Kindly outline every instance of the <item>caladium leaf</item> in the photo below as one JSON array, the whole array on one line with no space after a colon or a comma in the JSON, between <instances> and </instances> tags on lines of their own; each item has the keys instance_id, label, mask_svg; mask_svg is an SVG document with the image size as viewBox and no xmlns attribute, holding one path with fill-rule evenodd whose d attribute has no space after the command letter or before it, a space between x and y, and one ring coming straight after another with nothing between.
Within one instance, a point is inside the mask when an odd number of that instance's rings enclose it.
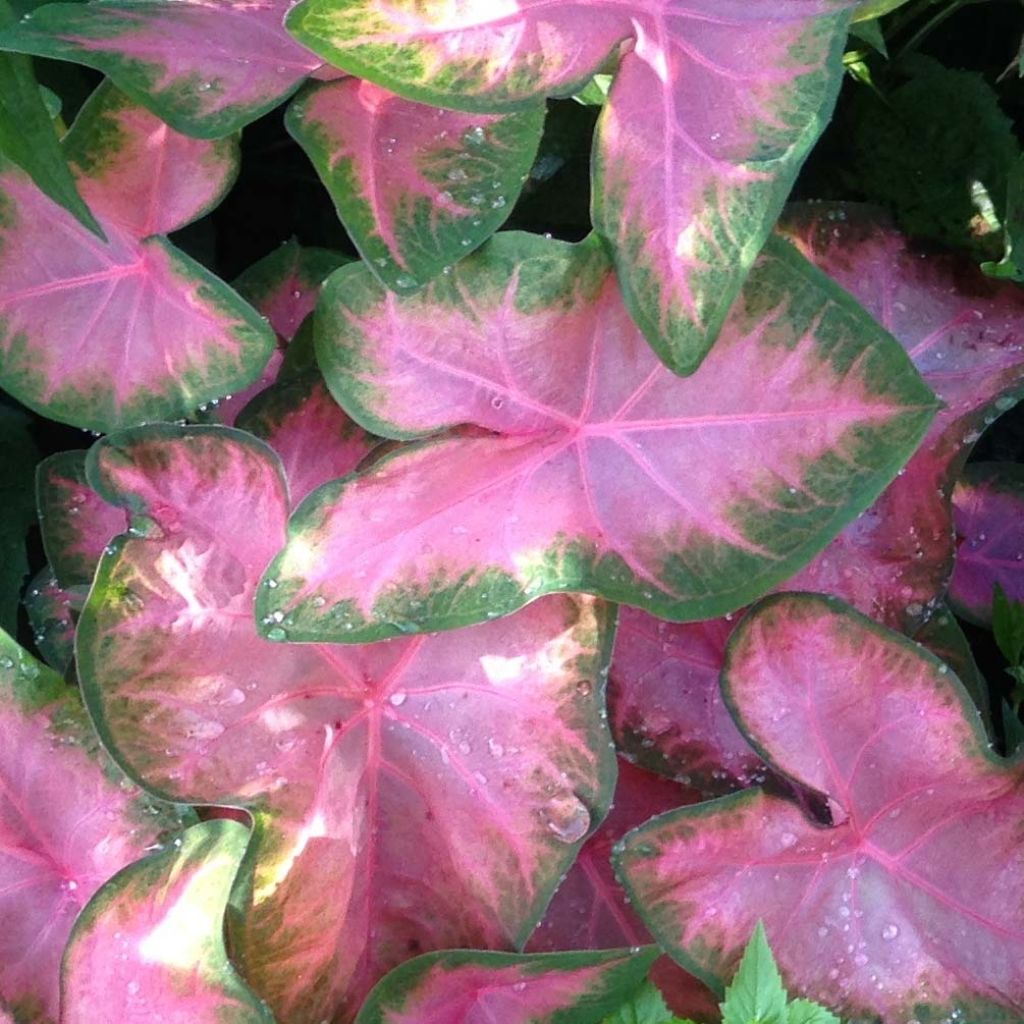
<instances>
[{"instance_id":1,"label":"caladium leaf","mask_svg":"<svg viewBox=\"0 0 1024 1024\"><path fill-rule=\"evenodd\" d=\"M612 727L618 747L639 764L693 786L706 796L713 796L765 781L765 764L738 729L722 699L719 682L727 641L735 624L731 617L686 624L668 623L637 609L625 608L621 611L609 680L609 704Z\"/></svg>"},{"instance_id":2,"label":"caladium leaf","mask_svg":"<svg viewBox=\"0 0 1024 1024\"><path fill-rule=\"evenodd\" d=\"M249 840L249 830L234 821L212 820L191 827L163 851L127 867L100 889L81 913L72 932L62 966L62 1024L94 1024L99 1020L138 1024L275 1024L269 1009L252 994L233 969L224 946L224 913Z\"/></svg>"},{"instance_id":3,"label":"caladium leaf","mask_svg":"<svg viewBox=\"0 0 1024 1024\"><path fill-rule=\"evenodd\" d=\"M12 54L0 54L0 153L23 169L43 192L66 209L91 231L102 237L102 231L80 196L61 150L56 130L33 72L29 58ZM0 32L15 21L7 0L0 0Z\"/></svg>"},{"instance_id":4,"label":"caladium leaf","mask_svg":"<svg viewBox=\"0 0 1024 1024\"><path fill-rule=\"evenodd\" d=\"M82 63L105 73L128 95L182 133L214 140L232 133L278 105L322 62L288 35L281 24L287 4L279 0L254 0L239 4L233 0L98 0L88 3L52 3L34 10L29 18L0 32L0 45L6 49Z\"/></svg>"},{"instance_id":5,"label":"caladium leaf","mask_svg":"<svg viewBox=\"0 0 1024 1024\"><path fill-rule=\"evenodd\" d=\"M34 660L4 633L0 633L0 921L0 994L20 1024L53 1024L57 1018L60 957L77 913L103 882L159 840L177 820L169 811L156 811L97 748L76 694L52 671Z\"/></svg>"},{"instance_id":6,"label":"caladium leaf","mask_svg":"<svg viewBox=\"0 0 1024 1024\"><path fill-rule=\"evenodd\" d=\"M17 630L17 610L21 591L29 569L26 538L35 517L32 498L32 475L39 455L30 431L31 421L23 412L0 405L0 507L3 511L0 517L0 628L13 633Z\"/></svg>"},{"instance_id":7,"label":"caladium leaf","mask_svg":"<svg viewBox=\"0 0 1024 1024\"><path fill-rule=\"evenodd\" d=\"M306 152L331 195L343 223L369 267L387 287L402 293L414 292L484 242L508 218L536 155L544 125L544 106L497 115L468 114L414 103L367 81L350 78L318 86L291 104L286 118L289 131Z\"/></svg>"},{"instance_id":8,"label":"caladium leaf","mask_svg":"<svg viewBox=\"0 0 1024 1024\"><path fill-rule=\"evenodd\" d=\"M919 647L836 601L812 595L782 595L765 601L739 625L730 642L722 686L744 732L775 768L827 798L834 824L826 828L783 799L753 789L662 817L628 835L617 866L636 906L664 949L713 981L728 977L757 920L761 918L790 991L829 1005L850 1022L963 1019L1010 1024L1024 1009L1024 888L1019 827L1024 792L1021 761L1005 762L993 755L976 709L951 671Z\"/></svg>"},{"instance_id":9,"label":"caladium leaf","mask_svg":"<svg viewBox=\"0 0 1024 1024\"><path fill-rule=\"evenodd\" d=\"M611 864L611 849L628 831L656 815L699 800L699 793L620 760L613 807L603 825L588 839L554 897L544 917L526 947L532 953L642 946L652 941L650 935L627 900L625 892L614 877ZM652 967L653 977L677 1014L697 1020L716 1020L716 1003L704 985L663 956Z\"/></svg>"},{"instance_id":10,"label":"caladium leaf","mask_svg":"<svg viewBox=\"0 0 1024 1024\"><path fill-rule=\"evenodd\" d=\"M122 509L112 506L99 497L86 480L85 467L87 453L84 449L53 454L41 462L36 469L36 495L43 545L56 582L64 589L90 586L102 551L111 539L128 529L128 518Z\"/></svg>"},{"instance_id":11,"label":"caladium leaf","mask_svg":"<svg viewBox=\"0 0 1024 1024\"><path fill-rule=\"evenodd\" d=\"M133 510L139 535L123 535L105 553L78 629L79 673L97 728L123 765L154 791L189 802L247 808L256 818L254 877L235 937L247 978L288 1024L351 1020L367 990L391 967L420 951L461 946L510 948L524 943L583 839L607 811L616 772L599 683L611 640L608 608L590 599L561 597L532 604L519 615L470 630L365 647L274 645L259 638L251 611L260 572L284 541L288 510L286 484L274 453L251 435L221 427L181 428L159 425L124 432L93 447L89 477L103 497Z\"/></svg>"},{"instance_id":12,"label":"caladium leaf","mask_svg":"<svg viewBox=\"0 0 1024 1024\"><path fill-rule=\"evenodd\" d=\"M944 403L921 447L875 505L853 523L817 559L785 585L788 590L813 590L837 595L883 623L913 634L943 594L953 569L954 544L950 495L955 479L985 425L1014 405L1024 392L1024 292L1013 284L990 281L966 258L916 248L871 207L814 205L794 208L784 227L803 252L856 298L901 342L927 383Z\"/></svg>"},{"instance_id":13,"label":"caladium leaf","mask_svg":"<svg viewBox=\"0 0 1024 1024\"><path fill-rule=\"evenodd\" d=\"M59 673L64 674L72 662L74 654L73 648L77 613L84 603L85 592L81 590L75 592L62 589L55 578L50 567L46 565L32 581L25 593L24 604L33 633L33 640L44 661Z\"/></svg>"},{"instance_id":14,"label":"caladium leaf","mask_svg":"<svg viewBox=\"0 0 1024 1024\"><path fill-rule=\"evenodd\" d=\"M985 625L991 625L994 587L999 585L1011 600L1024 601L1024 468L1013 464L981 463L968 466L956 484L953 497L954 514L958 546L955 567L949 589L949 599L956 612L971 621Z\"/></svg>"},{"instance_id":15,"label":"caladium leaf","mask_svg":"<svg viewBox=\"0 0 1024 1024\"><path fill-rule=\"evenodd\" d=\"M272 351L274 336L253 310L232 291L159 235L180 227L213 206L234 176L238 150L233 140L214 143L185 139L105 85L91 98L63 143L80 187L110 240L105 246L33 186L29 179L9 165L0 168L0 356L0 384L26 405L54 419L101 432L137 421L183 418L203 402L244 387L256 377ZM44 262L35 257L39 251L49 254Z\"/></svg>"},{"instance_id":16,"label":"caladium leaf","mask_svg":"<svg viewBox=\"0 0 1024 1024\"><path fill-rule=\"evenodd\" d=\"M612 244L629 309L661 357L680 373L695 370L713 342L779 212L804 157L831 114L841 76L840 56L852 0L720 0L595 3L590 0L525 0L424 7L413 0L304 0L289 11L287 23L294 36L338 67L413 99L472 112L520 109L542 97L573 95L613 56L623 54L598 130L594 163L594 225Z\"/></svg>"},{"instance_id":17,"label":"caladium leaf","mask_svg":"<svg viewBox=\"0 0 1024 1024\"><path fill-rule=\"evenodd\" d=\"M318 358L334 395L355 419L374 433L401 440L465 423L476 428L400 451L360 477L327 486L310 497L293 521L288 545L269 570L257 604L261 619L281 609L288 638L369 641L407 632L453 628L511 611L545 592L584 590L675 618L697 619L731 611L790 575L875 497L913 449L931 418L933 399L898 346L787 245L773 240L712 357L693 378L680 379L657 361L628 317L607 259L595 238L577 246L508 232L422 292L402 299L384 291L363 267L344 268L329 280L316 319Z\"/></svg>"},{"instance_id":18,"label":"caladium leaf","mask_svg":"<svg viewBox=\"0 0 1024 1024\"><path fill-rule=\"evenodd\" d=\"M428 954L399 966L377 985L357 1017L357 1024L482 1024L491 1020L508 1024L596 1024L621 1004L642 981L658 951L654 947L643 949L525 956L460 950Z\"/></svg>"},{"instance_id":19,"label":"caladium leaf","mask_svg":"<svg viewBox=\"0 0 1024 1024\"><path fill-rule=\"evenodd\" d=\"M278 344L257 381L237 394L229 395L202 411L218 422L234 425L238 415L255 396L266 389L278 379L285 365L285 352L304 322L313 312L323 282L331 272L349 261L348 257L327 249L300 246L292 239L251 266L233 282L233 288L267 319L278 337Z\"/></svg>"},{"instance_id":20,"label":"caladium leaf","mask_svg":"<svg viewBox=\"0 0 1024 1024\"><path fill-rule=\"evenodd\" d=\"M238 426L264 439L281 459L289 486L291 502L296 505L319 486L352 473L379 442L350 419L329 393L321 375L316 370L298 375L270 388L252 401L238 418Z\"/></svg>"}]
</instances>

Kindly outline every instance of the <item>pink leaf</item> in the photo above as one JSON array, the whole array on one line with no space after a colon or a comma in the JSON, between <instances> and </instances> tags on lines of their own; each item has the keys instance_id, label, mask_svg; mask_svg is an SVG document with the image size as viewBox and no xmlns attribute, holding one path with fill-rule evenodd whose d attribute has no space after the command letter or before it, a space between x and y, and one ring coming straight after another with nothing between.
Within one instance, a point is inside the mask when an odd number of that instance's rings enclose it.
<instances>
[{"instance_id":1,"label":"pink leaf","mask_svg":"<svg viewBox=\"0 0 1024 1024\"><path fill-rule=\"evenodd\" d=\"M758 919L762 922L791 991L831 1005L847 1019L886 1021L957 1019L1010 1024L1024 1011L1024 890L1019 823L1024 808L1022 766L993 756L976 710L951 671L916 645L833 600L810 595L784 595L766 600L740 624L731 640L723 679L726 697L745 733L773 767L828 798L833 826L812 822L793 804L755 789L661 817L628 836L617 867L641 914L662 946L701 975L720 982L730 975Z\"/></svg>"},{"instance_id":2,"label":"pink leaf","mask_svg":"<svg viewBox=\"0 0 1024 1024\"><path fill-rule=\"evenodd\" d=\"M343 223L371 270L389 287L400 292L414 292L488 239L509 216L536 155L544 123L543 105L502 115L470 115L411 102L368 82L349 78L316 88L292 104L286 117L289 130L306 152L331 195Z\"/></svg>"},{"instance_id":3,"label":"pink leaf","mask_svg":"<svg viewBox=\"0 0 1024 1024\"><path fill-rule=\"evenodd\" d=\"M323 281L331 272L349 261L347 257L326 249L300 246L293 240L287 242L243 272L232 284L239 294L267 319L278 337L278 345L257 381L240 392L228 396L209 408L210 419L233 426L239 414L256 395L264 391L279 378L285 365L284 354L315 307Z\"/></svg>"},{"instance_id":4,"label":"pink leaf","mask_svg":"<svg viewBox=\"0 0 1024 1024\"><path fill-rule=\"evenodd\" d=\"M620 759L618 781L612 810L600 829L586 841L570 871L560 885L542 921L526 946L531 953L641 946L652 941L649 933L638 917L612 873L611 859L612 847L630 830L653 816L699 800L698 793L633 766ZM654 964L655 980L676 1014L690 1018L717 1019L717 1005L705 986L663 957Z\"/></svg>"},{"instance_id":5,"label":"pink leaf","mask_svg":"<svg viewBox=\"0 0 1024 1024\"><path fill-rule=\"evenodd\" d=\"M682 380L657 361L630 320L604 253L594 239L576 246L508 232L456 267L452 275L409 298L386 293L363 267L344 268L329 280L317 318L317 355L333 393L356 420L375 433L401 440L464 424L470 429L402 450L358 477L318 490L293 521L290 543L271 567L257 603L261 619L280 609L285 620L280 635L301 640L371 641L400 633L452 628L510 612L545 592L584 590L684 620L730 612L789 576L878 494L913 449L931 418L933 399L898 346L788 246L775 240L752 277L749 292L698 375Z\"/></svg>"},{"instance_id":6,"label":"pink leaf","mask_svg":"<svg viewBox=\"0 0 1024 1024\"><path fill-rule=\"evenodd\" d=\"M54 3L34 10L29 18L4 31L0 39L6 49L83 63L106 73L122 90L179 131L201 138L220 138L248 124L290 95L321 62L286 33L281 23L288 4L282 0L211 0L147 0L100 0L90 3Z\"/></svg>"},{"instance_id":7,"label":"pink leaf","mask_svg":"<svg viewBox=\"0 0 1024 1024\"><path fill-rule=\"evenodd\" d=\"M62 952L76 915L101 884L158 840L176 820L166 811L155 811L95 747L95 742L76 695L57 675L25 654L6 634L0 633L0 922L0 997L24 1024L53 1024L58 1013L58 972Z\"/></svg>"},{"instance_id":8,"label":"pink leaf","mask_svg":"<svg viewBox=\"0 0 1024 1024\"><path fill-rule=\"evenodd\" d=\"M15 397L48 417L101 432L131 422L184 417L205 401L244 387L256 377L272 350L272 332L237 295L157 233L176 229L208 209L232 180L237 156L234 142L207 143L184 139L104 85L87 103L64 143L77 180L110 241L104 245L30 183L27 177L7 164L0 169L0 253L0 383Z\"/></svg>"},{"instance_id":9,"label":"pink leaf","mask_svg":"<svg viewBox=\"0 0 1024 1024\"><path fill-rule=\"evenodd\" d=\"M950 601L958 613L972 621L987 625L991 623L994 586L998 584L1012 601L1024 601L1024 469L1014 464L989 463L968 465L952 494L958 546L955 566L949 592Z\"/></svg>"},{"instance_id":10,"label":"pink leaf","mask_svg":"<svg viewBox=\"0 0 1024 1024\"><path fill-rule=\"evenodd\" d=\"M288 480L291 501L294 507L319 486L352 473L379 441L364 431L348 417L329 393L319 373L314 369L275 385L253 400L238 418L238 426L264 439L280 457Z\"/></svg>"},{"instance_id":11,"label":"pink leaf","mask_svg":"<svg viewBox=\"0 0 1024 1024\"><path fill-rule=\"evenodd\" d=\"M230 429L153 427L124 432L94 447L89 475L103 496L143 515L135 525L148 536L123 536L104 557L78 629L79 671L97 727L120 759L154 791L188 802L245 807L256 817L255 878L235 935L246 977L288 1024L351 1020L365 993L388 969L420 951L460 946L511 948L524 943L581 842L608 809L615 771L599 678L611 636L608 609L586 598L563 597L534 603L520 614L470 630L370 646L274 645L259 638L251 611L260 573L285 538L288 496L277 458L259 440Z\"/></svg>"},{"instance_id":12,"label":"pink leaf","mask_svg":"<svg viewBox=\"0 0 1024 1024\"><path fill-rule=\"evenodd\" d=\"M224 912L249 839L249 830L231 821L209 821L190 828L163 851L127 867L107 883L83 910L71 935L63 963L61 1024L95 1024L108 1021L120 1024L224 1024L275 1024L268 1009L247 989L230 964L224 945Z\"/></svg>"},{"instance_id":13,"label":"pink leaf","mask_svg":"<svg viewBox=\"0 0 1024 1024\"><path fill-rule=\"evenodd\" d=\"M735 623L722 618L689 624L668 623L636 609L621 610L609 681L609 704L613 731L617 745L639 764L693 786L709 797L765 781L765 765L737 728L721 697L719 683L726 643Z\"/></svg>"},{"instance_id":14,"label":"pink leaf","mask_svg":"<svg viewBox=\"0 0 1024 1024\"><path fill-rule=\"evenodd\" d=\"M287 25L297 38L337 66L412 99L473 112L520 109L546 95L570 95L611 60L619 60L617 73L600 123L594 165L594 225L612 244L628 307L661 357L678 372L694 372L712 344L779 212L803 159L831 114L841 77L840 55L852 0L655 0L602 4L587 0L488 0L425 8L415 0L304 0L289 11Z\"/></svg>"},{"instance_id":15,"label":"pink leaf","mask_svg":"<svg viewBox=\"0 0 1024 1024\"><path fill-rule=\"evenodd\" d=\"M1013 284L993 282L963 257L920 250L894 231L877 212L867 207L809 205L795 208L784 229L810 259L859 300L901 342L927 383L947 406L939 412L919 450L874 506L852 524L809 566L785 584L787 589L831 592L888 625L912 633L929 614L944 591L953 568L953 531L949 492L981 430L1024 393L1024 293Z\"/></svg>"},{"instance_id":16,"label":"pink leaf","mask_svg":"<svg viewBox=\"0 0 1024 1024\"><path fill-rule=\"evenodd\" d=\"M503 1024L555 1024L571 1020L573 1024L596 1024L620 1006L641 983L657 951L643 950L524 956L459 950L422 956L396 969L376 987L358 1016L357 1024L482 1024L499 1021Z\"/></svg>"},{"instance_id":17,"label":"pink leaf","mask_svg":"<svg viewBox=\"0 0 1024 1024\"><path fill-rule=\"evenodd\" d=\"M37 500L43 545L58 585L65 589L90 586L99 558L108 542L128 527L128 518L123 510L111 506L102 500L89 485L85 476L86 450L53 454L40 463L36 471Z\"/></svg>"}]
</instances>

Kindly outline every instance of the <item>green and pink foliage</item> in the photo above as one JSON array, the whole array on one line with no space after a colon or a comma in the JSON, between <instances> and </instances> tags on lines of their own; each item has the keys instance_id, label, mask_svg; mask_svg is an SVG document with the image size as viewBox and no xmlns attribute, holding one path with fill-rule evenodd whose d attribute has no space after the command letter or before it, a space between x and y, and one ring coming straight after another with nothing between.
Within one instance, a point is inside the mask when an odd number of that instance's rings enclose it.
<instances>
[{"instance_id":1,"label":"green and pink foliage","mask_svg":"<svg viewBox=\"0 0 1024 1024\"><path fill-rule=\"evenodd\" d=\"M623 608L620 615L609 680L609 706L612 728L618 747L640 765L688 784L706 796L716 796L765 781L766 766L738 729L723 700L719 685L727 641L735 625L732 616L692 623L670 623L634 608Z\"/></svg>"},{"instance_id":2,"label":"green and pink foliage","mask_svg":"<svg viewBox=\"0 0 1024 1024\"><path fill-rule=\"evenodd\" d=\"M641 983L656 953L654 948L526 956L458 950L424 955L397 968L372 991L357 1019L357 1024L487 1024L496 1020L506 1024L597 1024L624 1002Z\"/></svg>"},{"instance_id":3,"label":"green and pink foliage","mask_svg":"<svg viewBox=\"0 0 1024 1024\"><path fill-rule=\"evenodd\" d=\"M0 999L11 1008L19 1024L54 1024L58 1018L59 969L64 947L77 914L99 887L124 866L154 847L179 822L171 808L161 810L149 802L114 766L97 745L76 693L65 686L61 678L18 647L6 634L0 633L0 921Z\"/></svg>"},{"instance_id":4,"label":"green and pink foliage","mask_svg":"<svg viewBox=\"0 0 1024 1024\"><path fill-rule=\"evenodd\" d=\"M853 1022L961 1019L1006 1024L1019 1019L1024 1005L1022 882L1020 871L1021 764L994 756L976 709L952 671L920 647L832 599L809 595L782 595L766 600L742 622L730 640L723 676L724 695L745 735L774 769L822 796L829 820L813 820L792 802L754 789L663 816L629 834L618 856L618 869L643 918L661 945L702 976L719 984L729 977L758 919L762 920L790 990L822 1001Z\"/></svg>"},{"instance_id":5,"label":"green and pink foliage","mask_svg":"<svg viewBox=\"0 0 1024 1024\"><path fill-rule=\"evenodd\" d=\"M994 588L999 585L1011 601L1024 601L1024 473L1017 464L978 463L968 466L959 479L952 496L957 539L957 556L949 592L950 602L959 614L971 621L991 625Z\"/></svg>"},{"instance_id":6,"label":"green and pink foliage","mask_svg":"<svg viewBox=\"0 0 1024 1024\"><path fill-rule=\"evenodd\" d=\"M616 948L620 946L637 947L651 943L651 937L614 876L611 864L612 847L630 830L656 815L700 800L698 792L638 768L621 759L612 810L599 829L584 843L571 870L563 879L544 917L527 944L527 951L533 953ZM677 1015L700 1021L716 1021L717 1005L709 990L699 981L663 956L653 963L651 973L667 1001Z\"/></svg>"},{"instance_id":7,"label":"green and pink foliage","mask_svg":"<svg viewBox=\"0 0 1024 1024\"><path fill-rule=\"evenodd\" d=\"M288 35L281 23L288 6L284 0L99 0L89 3L54 3L37 9L18 24L5 29L0 39L2 47L26 53L75 61L99 69L137 103L143 104L178 131L201 138L218 139L239 129L285 100L322 62Z\"/></svg>"},{"instance_id":8,"label":"green and pink foliage","mask_svg":"<svg viewBox=\"0 0 1024 1024\"><path fill-rule=\"evenodd\" d=\"M474 113L519 111L547 96L570 96L603 68L615 64L615 79L597 131L593 164L594 224L611 245L628 307L662 358L681 373L695 370L712 344L779 212L800 165L830 115L841 76L840 54L852 2L833 0L717 0L595 3L591 0L497 0L424 5L411 0L304 0L290 11L286 23L295 37L334 65L414 100Z\"/></svg>"},{"instance_id":9,"label":"green and pink foliage","mask_svg":"<svg viewBox=\"0 0 1024 1024\"><path fill-rule=\"evenodd\" d=\"M230 428L154 426L121 433L93 447L88 476L99 494L133 513L133 530L107 547L79 627L78 660L86 698L100 734L124 768L155 793L184 802L248 808L256 820L250 884L233 933L247 980L289 1024L352 1019L368 989L390 968L418 952L447 947L513 948L525 942L584 838L605 815L616 775L600 685L611 639L610 612L591 598L553 596L511 617L469 630L360 647L274 644L259 637L251 611L262 569L284 542L289 508L287 486L278 458L261 441Z\"/></svg>"},{"instance_id":10,"label":"green and pink foliage","mask_svg":"<svg viewBox=\"0 0 1024 1024\"><path fill-rule=\"evenodd\" d=\"M818 591L835 595L889 626L912 634L932 612L951 579L955 552L951 497L953 487L975 442L996 417L1014 406L1024 392L1024 293L1017 286L988 279L965 257L920 249L893 229L879 211L854 205L806 204L791 211L782 228L807 257L847 290L900 341L924 379L943 403L922 444L883 495L803 571L786 582L786 589Z\"/></svg>"},{"instance_id":11,"label":"green and pink foliage","mask_svg":"<svg viewBox=\"0 0 1024 1024\"><path fill-rule=\"evenodd\" d=\"M412 103L370 82L347 78L315 87L292 104L288 114L289 130L307 153L331 195L339 215L367 265L387 287L401 293L414 292L484 242L502 225L513 207L535 157L544 125L544 105L503 114L470 114Z\"/></svg>"},{"instance_id":12,"label":"green and pink foliage","mask_svg":"<svg viewBox=\"0 0 1024 1024\"><path fill-rule=\"evenodd\" d=\"M0 382L16 399L54 419L101 432L145 420L186 416L203 402L242 388L256 378L272 352L273 335L255 312L225 285L169 243L164 235L199 217L218 202L238 169L236 141L203 142L181 136L106 84L93 95L62 144L81 191L108 236L104 244L35 187L24 174L9 164L0 167Z\"/></svg>"},{"instance_id":13,"label":"green and pink foliage","mask_svg":"<svg viewBox=\"0 0 1024 1024\"><path fill-rule=\"evenodd\" d=\"M280 639L353 642L466 625L512 611L546 592L587 591L679 619L698 619L735 610L790 576L874 500L919 441L933 415L934 400L899 346L785 243L772 241L713 353L695 376L680 379L655 359L630 319L607 258L594 238L575 246L512 233L501 235L445 277L411 298L388 293L361 267L343 268L328 281L316 320L318 357L332 392L357 422L382 437L406 439L446 433L400 450L361 475L315 491L293 518L288 545L271 566L256 611Z\"/></svg>"},{"instance_id":14,"label":"green and pink foliage","mask_svg":"<svg viewBox=\"0 0 1024 1024\"><path fill-rule=\"evenodd\" d=\"M33 634L33 641L42 659L59 673L64 674L72 663L74 655L73 647L77 616L84 602L85 592L82 588L67 590L60 587L49 566L45 566L30 583L24 595L23 602Z\"/></svg>"},{"instance_id":15,"label":"green and pink foliage","mask_svg":"<svg viewBox=\"0 0 1024 1024\"><path fill-rule=\"evenodd\" d=\"M234 821L214 820L192 826L160 852L126 867L99 890L81 913L70 936L62 967L61 996L61 1024L96 1024L99 1020L130 1024L275 1024L269 1009L244 985L229 961L224 942L224 914L250 837L247 829Z\"/></svg>"}]
</instances>

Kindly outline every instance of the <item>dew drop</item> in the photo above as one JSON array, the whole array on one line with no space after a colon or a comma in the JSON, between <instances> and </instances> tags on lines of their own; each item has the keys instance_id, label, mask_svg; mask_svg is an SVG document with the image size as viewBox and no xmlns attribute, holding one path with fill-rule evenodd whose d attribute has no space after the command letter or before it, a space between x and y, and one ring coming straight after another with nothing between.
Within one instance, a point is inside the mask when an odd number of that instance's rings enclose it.
<instances>
[{"instance_id":1,"label":"dew drop","mask_svg":"<svg viewBox=\"0 0 1024 1024\"><path fill-rule=\"evenodd\" d=\"M899 927L894 924L888 924L883 929L881 935L884 941L892 941L898 937L899 933Z\"/></svg>"},{"instance_id":2,"label":"dew drop","mask_svg":"<svg viewBox=\"0 0 1024 1024\"><path fill-rule=\"evenodd\" d=\"M396 707L400 707L406 702L407 694L401 691L396 691L390 695L388 699L390 704Z\"/></svg>"},{"instance_id":3,"label":"dew drop","mask_svg":"<svg viewBox=\"0 0 1024 1024\"><path fill-rule=\"evenodd\" d=\"M590 816L588 810L576 796L567 796L550 800L543 809L542 814L547 829L559 840L566 843L577 843L587 832L590 826Z\"/></svg>"}]
</instances>

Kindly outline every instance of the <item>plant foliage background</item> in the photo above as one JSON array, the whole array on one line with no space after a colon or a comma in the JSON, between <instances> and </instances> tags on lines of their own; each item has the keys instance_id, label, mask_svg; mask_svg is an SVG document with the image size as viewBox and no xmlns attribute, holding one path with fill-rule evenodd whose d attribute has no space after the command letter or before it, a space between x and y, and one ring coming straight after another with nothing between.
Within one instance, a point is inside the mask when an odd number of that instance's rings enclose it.
<instances>
[{"instance_id":1,"label":"plant foliage background","mask_svg":"<svg viewBox=\"0 0 1024 1024\"><path fill-rule=\"evenodd\" d=\"M517 5L308 0L289 12L274 3L0 2L0 969L0 1022L168 1021L309 1024L462 1022L1007 1024L1024 1019L1024 851L1020 835L1024 592L1024 14L1019 0L742 4L638 3L630 41L605 61L616 7L554 2L535 61L515 62L537 39ZM443 28L396 52L384 42L433 17Z\"/></svg>"}]
</instances>

